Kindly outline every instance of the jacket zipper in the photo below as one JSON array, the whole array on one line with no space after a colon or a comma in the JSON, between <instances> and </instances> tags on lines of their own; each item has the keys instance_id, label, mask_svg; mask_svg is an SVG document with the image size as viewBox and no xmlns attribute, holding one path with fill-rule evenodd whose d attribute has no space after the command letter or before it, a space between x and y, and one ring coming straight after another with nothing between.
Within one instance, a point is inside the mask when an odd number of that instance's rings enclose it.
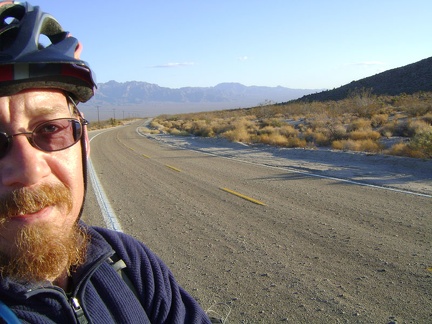
<instances>
[{"instance_id":1,"label":"jacket zipper","mask_svg":"<svg viewBox=\"0 0 432 324\"><path fill-rule=\"evenodd\" d=\"M75 314L77 321L81 324L85 324L89 323L79 302L78 298L74 297L73 296L70 300L70 303Z\"/></svg>"},{"instance_id":2,"label":"jacket zipper","mask_svg":"<svg viewBox=\"0 0 432 324\"><path fill-rule=\"evenodd\" d=\"M97 261L87 273L85 277L81 279L80 283L76 286L73 295L74 296L69 299L69 302L73 310L78 323L82 324L86 324L90 323L89 319L86 316L77 296L79 295L79 292L82 285L85 281L88 281L91 276L101 264L107 260L110 256L114 254L113 250L111 252L106 254Z\"/></svg>"}]
</instances>

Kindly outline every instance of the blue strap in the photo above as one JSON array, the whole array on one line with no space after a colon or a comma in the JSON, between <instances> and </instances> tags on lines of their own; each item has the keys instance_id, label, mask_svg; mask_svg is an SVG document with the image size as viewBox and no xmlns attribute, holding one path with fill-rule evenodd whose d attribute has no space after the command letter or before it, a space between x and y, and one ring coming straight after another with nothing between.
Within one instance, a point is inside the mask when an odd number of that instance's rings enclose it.
<instances>
[{"instance_id":1,"label":"blue strap","mask_svg":"<svg viewBox=\"0 0 432 324\"><path fill-rule=\"evenodd\" d=\"M21 323L13 311L5 304L0 300L0 318L1 318L8 324L19 324Z\"/></svg>"}]
</instances>

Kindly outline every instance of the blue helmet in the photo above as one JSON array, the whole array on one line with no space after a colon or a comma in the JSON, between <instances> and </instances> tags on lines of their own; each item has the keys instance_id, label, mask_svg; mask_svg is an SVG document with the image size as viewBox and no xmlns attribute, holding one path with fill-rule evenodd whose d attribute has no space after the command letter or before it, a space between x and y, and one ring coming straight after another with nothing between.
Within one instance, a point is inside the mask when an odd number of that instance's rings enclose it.
<instances>
[{"instance_id":1,"label":"blue helmet","mask_svg":"<svg viewBox=\"0 0 432 324\"><path fill-rule=\"evenodd\" d=\"M39 6L33 6L26 2L10 1L0 1L0 96L10 95L25 89L36 88L52 88L59 89L69 92L77 101L85 102L93 96L96 86L95 76L87 63L79 58L82 48L80 42L65 31L54 17L40 10Z\"/></svg>"}]
</instances>

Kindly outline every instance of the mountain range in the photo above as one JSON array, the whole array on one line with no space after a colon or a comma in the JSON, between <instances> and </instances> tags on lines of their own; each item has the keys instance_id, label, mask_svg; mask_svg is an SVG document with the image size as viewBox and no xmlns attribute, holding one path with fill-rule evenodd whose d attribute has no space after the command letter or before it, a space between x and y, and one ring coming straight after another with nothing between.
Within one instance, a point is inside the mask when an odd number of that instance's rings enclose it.
<instances>
[{"instance_id":1,"label":"mountain range","mask_svg":"<svg viewBox=\"0 0 432 324\"><path fill-rule=\"evenodd\" d=\"M304 95L315 92L318 90L293 89L282 87L245 86L239 83L222 83L212 87L185 87L176 89L159 86L151 83L134 81L121 83L114 81L108 81L110 82L98 84L98 89L95 96L92 100L94 105L110 104L113 105L122 105L139 104L153 102L198 103L231 103L235 105L257 105L265 101L279 102L298 98Z\"/></svg>"},{"instance_id":2,"label":"mountain range","mask_svg":"<svg viewBox=\"0 0 432 324\"><path fill-rule=\"evenodd\" d=\"M95 120L95 107L104 115L97 117L101 120L114 117L117 110L117 118L133 116L139 117L167 113L206 111L220 109L242 108L291 100L322 90L323 89L293 89L282 87L246 86L239 83L222 83L212 87L195 87L169 88L150 83L134 81L124 82L109 81L105 83L99 83L95 96L87 103L82 106L87 118ZM121 110L122 115L118 115Z\"/></svg>"}]
</instances>

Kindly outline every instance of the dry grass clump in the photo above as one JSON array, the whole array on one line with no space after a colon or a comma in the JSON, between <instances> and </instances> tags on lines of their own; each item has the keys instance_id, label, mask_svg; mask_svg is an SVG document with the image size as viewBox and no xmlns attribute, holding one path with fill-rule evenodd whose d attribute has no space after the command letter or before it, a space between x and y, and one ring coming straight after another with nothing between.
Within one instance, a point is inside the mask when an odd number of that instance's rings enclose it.
<instances>
[{"instance_id":1,"label":"dry grass clump","mask_svg":"<svg viewBox=\"0 0 432 324\"><path fill-rule=\"evenodd\" d=\"M315 130L312 128L308 128L302 133L302 137L309 143L313 146L328 146L331 142L328 129L323 128L315 129Z\"/></svg>"},{"instance_id":2,"label":"dry grass clump","mask_svg":"<svg viewBox=\"0 0 432 324\"><path fill-rule=\"evenodd\" d=\"M347 126L347 131L350 132L356 131L359 130L371 129L371 120L363 118L359 118L354 120Z\"/></svg>"},{"instance_id":3,"label":"dry grass clump","mask_svg":"<svg viewBox=\"0 0 432 324\"><path fill-rule=\"evenodd\" d=\"M432 125L432 113L429 112L427 113L423 116L421 117L421 121L422 120L430 125Z\"/></svg>"},{"instance_id":4,"label":"dry grass clump","mask_svg":"<svg viewBox=\"0 0 432 324\"><path fill-rule=\"evenodd\" d=\"M260 137L260 141L261 143L273 145L278 146L287 146L288 142L288 138L278 133L271 133L269 134L262 134Z\"/></svg>"},{"instance_id":5,"label":"dry grass clump","mask_svg":"<svg viewBox=\"0 0 432 324\"><path fill-rule=\"evenodd\" d=\"M389 118L388 114L376 114L378 115L373 115L371 118L371 126L374 127L378 127L382 126L387 123Z\"/></svg>"},{"instance_id":6,"label":"dry grass clump","mask_svg":"<svg viewBox=\"0 0 432 324\"><path fill-rule=\"evenodd\" d=\"M389 149L384 152L391 155L402 156L403 156L415 158L423 158L427 157L422 153L424 152L417 150L413 149L408 145L405 143L398 143L394 145ZM432 157L432 156L429 156L429 158Z\"/></svg>"},{"instance_id":7,"label":"dry grass clump","mask_svg":"<svg viewBox=\"0 0 432 324\"><path fill-rule=\"evenodd\" d=\"M220 137L233 141L248 143L258 143L286 147L329 147L334 149L392 154L424 158L432 158L432 93L423 93L411 95L389 96L373 96L369 90L361 89L343 100L323 102L292 102L280 105L269 105L244 109L239 109L156 117L150 126L157 131L180 135L192 134L197 136ZM394 136L408 139L391 147L383 147L383 138L390 138Z\"/></svg>"},{"instance_id":8,"label":"dry grass clump","mask_svg":"<svg viewBox=\"0 0 432 324\"><path fill-rule=\"evenodd\" d=\"M240 127L223 133L222 136L223 137L231 141L235 142L239 142L250 143L250 135L247 130L243 127Z\"/></svg>"},{"instance_id":9,"label":"dry grass clump","mask_svg":"<svg viewBox=\"0 0 432 324\"><path fill-rule=\"evenodd\" d=\"M169 129L169 134L176 136L186 136L190 134L188 132L184 130L180 130L176 128Z\"/></svg>"},{"instance_id":10,"label":"dry grass clump","mask_svg":"<svg viewBox=\"0 0 432 324\"><path fill-rule=\"evenodd\" d=\"M348 151L358 151L378 153L378 152L382 151L382 147L380 144L373 140L369 139L355 140L350 139L348 140L343 140L333 141L332 144L332 148L334 149Z\"/></svg>"},{"instance_id":11,"label":"dry grass clump","mask_svg":"<svg viewBox=\"0 0 432 324\"><path fill-rule=\"evenodd\" d=\"M374 131L370 129L371 130L357 130L353 131L348 134L348 137L353 140L361 140L370 139L375 141L379 139L381 136L381 135L378 131Z\"/></svg>"}]
</instances>

